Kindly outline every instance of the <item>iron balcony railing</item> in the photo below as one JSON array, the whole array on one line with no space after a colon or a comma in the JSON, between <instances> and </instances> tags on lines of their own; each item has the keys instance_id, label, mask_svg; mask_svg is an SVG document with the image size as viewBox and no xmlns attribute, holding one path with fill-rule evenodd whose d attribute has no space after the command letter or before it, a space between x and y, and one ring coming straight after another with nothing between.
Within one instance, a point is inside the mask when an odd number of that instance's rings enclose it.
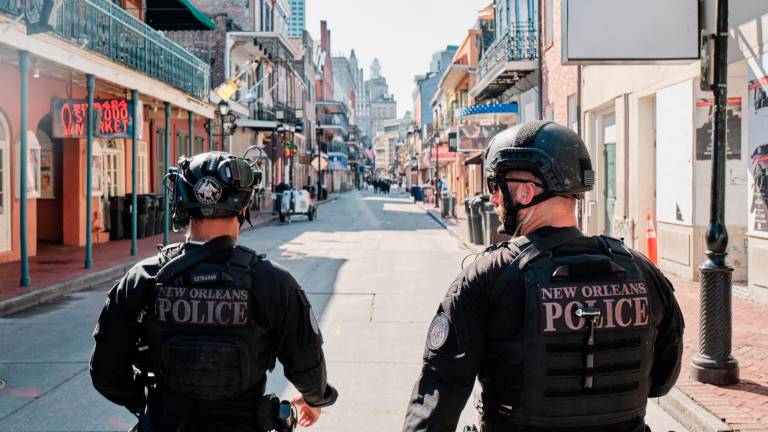
<instances>
[{"instance_id":1,"label":"iron balcony railing","mask_svg":"<svg viewBox=\"0 0 768 432\"><path fill-rule=\"evenodd\" d=\"M318 124L323 127L335 127L342 130L346 133L349 127L349 124L345 114L328 114L322 115L322 114L317 117Z\"/></svg>"},{"instance_id":2,"label":"iron balcony railing","mask_svg":"<svg viewBox=\"0 0 768 432\"><path fill-rule=\"evenodd\" d=\"M538 45L536 28L529 24L519 23L510 27L499 37L494 42L484 53L478 65L477 77L479 82L499 64L511 61L525 61L536 60L538 57Z\"/></svg>"},{"instance_id":3,"label":"iron balcony railing","mask_svg":"<svg viewBox=\"0 0 768 432\"><path fill-rule=\"evenodd\" d=\"M20 10L17 5L16 0L0 0L0 11L14 16L15 17L20 14Z\"/></svg>"},{"instance_id":4,"label":"iron balcony railing","mask_svg":"<svg viewBox=\"0 0 768 432\"><path fill-rule=\"evenodd\" d=\"M168 84L200 99L208 100L210 86L210 66L198 58L118 6L105 0L63 0L58 12L57 22L54 33L73 43L104 56L111 60ZM19 9L15 0L0 0L0 11L16 15Z\"/></svg>"}]
</instances>

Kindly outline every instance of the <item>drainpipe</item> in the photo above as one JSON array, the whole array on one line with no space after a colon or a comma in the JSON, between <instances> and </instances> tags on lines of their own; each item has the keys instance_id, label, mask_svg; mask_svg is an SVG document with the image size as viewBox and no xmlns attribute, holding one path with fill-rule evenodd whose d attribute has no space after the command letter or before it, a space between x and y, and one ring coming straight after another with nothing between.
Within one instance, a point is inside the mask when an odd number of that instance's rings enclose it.
<instances>
[{"instance_id":1,"label":"drainpipe","mask_svg":"<svg viewBox=\"0 0 768 432\"><path fill-rule=\"evenodd\" d=\"M84 268L91 268L93 264L92 253L92 154L95 122L94 111L94 100L95 78L92 74L88 74L87 77L87 137L86 160L86 243Z\"/></svg>"},{"instance_id":2,"label":"drainpipe","mask_svg":"<svg viewBox=\"0 0 768 432\"><path fill-rule=\"evenodd\" d=\"M164 135L165 133L164 142L164 166L166 172L162 173L164 179L163 182L163 205L164 209L163 218L163 244L164 246L168 244L169 228L169 205L168 188L165 183L165 175L167 174L169 166L170 141L171 115L171 102L165 102L165 128Z\"/></svg>"},{"instance_id":3,"label":"drainpipe","mask_svg":"<svg viewBox=\"0 0 768 432\"><path fill-rule=\"evenodd\" d=\"M28 103L29 51L19 51L20 90L21 108L20 118L20 181L19 185L20 195L20 239L21 271L20 286L27 287L31 284L28 265L27 238L27 155Z\"/></svg>"},{"instance_id":4,"label":"drainpipe","mask_svg":"<svg viewBox=\"0 0 768 432\"><path fill-rule=\"evenodd\" d=\"M132 190L131 217L131 255L134 256L137 254L137 206L138 202L137 193L137 172L138 116L138 90L131 90L132 110L131 115L133 128L132 129L132 169L131 178Z\"/></svg>"}]
</instances>

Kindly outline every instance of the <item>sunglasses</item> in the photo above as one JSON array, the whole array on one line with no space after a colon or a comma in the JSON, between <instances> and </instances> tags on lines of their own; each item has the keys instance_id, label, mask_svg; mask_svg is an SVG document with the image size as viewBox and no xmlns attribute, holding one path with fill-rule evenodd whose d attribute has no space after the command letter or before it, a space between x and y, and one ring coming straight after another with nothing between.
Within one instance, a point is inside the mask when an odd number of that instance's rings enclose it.
<instances>
[{"instance_id":1,"label":"sunglasses","mask_svg":"<svg viewBox=\"0 0 768 432\"><path fill-rule=\"evenodd\" d=\"M497 177L493 176L488 176L486 179L488 189L491 194L496 193L499 187L499 185L497 181ZM531 183L540 188L545 189L544 185L538 182L530 180L524 179L504 178L505 183Z\"/></svg>"}]
</instances>

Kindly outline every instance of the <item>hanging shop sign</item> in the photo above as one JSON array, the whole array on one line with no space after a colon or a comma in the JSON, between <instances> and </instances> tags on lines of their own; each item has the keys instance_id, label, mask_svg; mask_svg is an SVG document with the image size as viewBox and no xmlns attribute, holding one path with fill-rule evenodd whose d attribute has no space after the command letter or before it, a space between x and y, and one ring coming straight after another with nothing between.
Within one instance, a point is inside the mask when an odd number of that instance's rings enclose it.
<instances>
[{"instance_id":1,"label":"hanging shop sign","mask_svg":"<svg viewBox=\"0 0 768 432\"><path fill-rule=\"evenodd\" d=\"M95 123L94 136L106 138L130 138L133 130L133 123L131 117L132 101L122 98L102 99L94 100ZM57 138L85 138L87 134L87 112L88 104L86 99L65 99L54 101L53 112L54 123L53 128L53 135Z\"/></svg>"},{"instance_id":2,"label":"hanging shop sign","mask_svg":"<svg viewBox=\"0 0 768 432\"><path fill-rule=\"evenodd\" d=\"M457 132L449 132L448 137L448 141L449 151L452 152L457 152L458 148L458 145Z\"/></svg>"}]
</instances>

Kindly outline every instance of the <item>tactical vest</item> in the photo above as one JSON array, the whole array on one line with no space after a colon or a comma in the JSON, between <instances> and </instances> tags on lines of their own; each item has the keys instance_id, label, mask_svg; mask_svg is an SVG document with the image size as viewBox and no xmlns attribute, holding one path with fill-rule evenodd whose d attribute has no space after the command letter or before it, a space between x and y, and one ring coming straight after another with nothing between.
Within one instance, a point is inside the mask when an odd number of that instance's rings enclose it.
<instances>
[{"instance_id":1,"label":"tactical vest","mask_svg":"<svg viewBox=\"0 0 768 432\"><path fill-rule=\"evenodd\" d=\"M525 289L523 328L512 340L487 345L485 360L478 377L482 387L481 399L478 407L483 415L499 415L512 429L527 430L565 428L575 429L611 425L643 417L648 396L656 330L654 321L651 289L630 253L621 241L605 237L596 238L603 247L603 253L554 256L551 250L578 237L572 231L543 238L543 243L536 240L523 247L521 253L499 281L507 285L498 289Z\"/></svg>"},{"instance_id":2,"label":"tactical vest","mask_svg":"<svg viewBox=\"0 0 768 432\"><path fill-rule=\"evenodd\" d=\"M265 343L268 329L256 319L254 292L249 274L252 268L261 258L248 249L238 246L231 250L230 258L226 265L216 265L205 261L194 264L179 275L168 281L158 280L153 293L145 328L155 374L159 388L197 399L214 400L234 397L262 383L265 372L274 368L275 358L273 353L266 354Z\"/></svg>"}]
</instances>

